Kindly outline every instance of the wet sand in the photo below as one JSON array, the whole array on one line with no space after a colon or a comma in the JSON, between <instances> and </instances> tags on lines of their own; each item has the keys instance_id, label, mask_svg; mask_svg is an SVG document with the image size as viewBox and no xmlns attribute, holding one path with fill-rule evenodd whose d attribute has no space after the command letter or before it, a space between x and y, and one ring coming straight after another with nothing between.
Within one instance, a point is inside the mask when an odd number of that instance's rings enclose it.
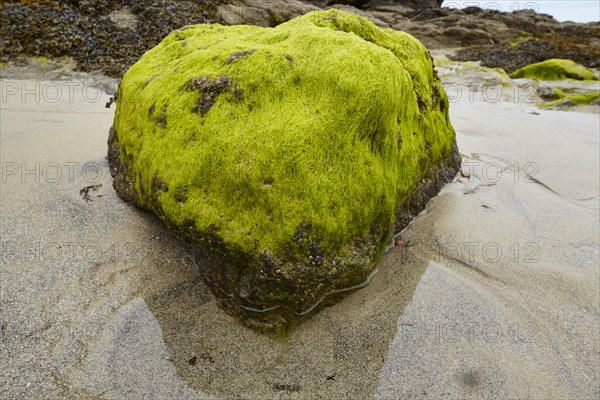
<instances>
[{"instance_id":1,"label":"wet sand","mask_svg":"<svg viewBox=\"0 0 600 400\"><path fill-rule=\"evenodd\" d=\"M269 337L247 329L218 308L180 240L151 215L121 202L114 192L105 158L107 137L114 110L103 108L110 95L96 92L84 76L61 82L2 78L2 102L0 112L1 203L0 334L0 393L9 398L145 399L150 398L217 399L395 399L416 398L531 399L594 398L600 397L599 270L599 114L540 110L531 105L507 101L489 102L463 97L451 103L451 116L464 160L463 171L400 236L402 243L385 254L370 285L309 319L286 338ZM79 192L83 187L102 184L98 190L89 190L91 202L85 202ZM39 99L26 91L41 92Z\"/></svg>"}]
</instances>

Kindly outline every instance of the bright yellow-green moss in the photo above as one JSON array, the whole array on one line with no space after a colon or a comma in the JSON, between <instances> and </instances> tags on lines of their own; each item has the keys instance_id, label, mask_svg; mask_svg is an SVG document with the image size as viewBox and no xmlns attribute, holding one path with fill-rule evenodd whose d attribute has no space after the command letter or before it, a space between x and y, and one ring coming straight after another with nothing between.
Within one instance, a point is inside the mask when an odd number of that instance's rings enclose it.
<instances>
[{"instance_id":1,"label":"bright yellow-green moss","mask_svg":"<svg viewBox=\"0 0 600 400\"><path fill-rule=\"evenodd\" d=\"M509 75L506 72L503 68L493 68L493 70L497 72L503 76L504 77L508 79L510 79Z\"/></svg>"},{"instance_id":2,"label":"bright yellow-green moss","mask_svg":"<svg viewBox=\"0 0 600 400\"><path fill-rule=\"evenodd\" d=\"M594 72L570 60L558 59L553 59L542 62L529 65L518 70L511 74L511 78L515 79L520 78L526 78L551 81L568 79L583 80L598 80L598 78Z\"/></svg>"},{"instance_id":3,"label":"bright yellow-green moss","mask_svg":"<svg viewBox=\"0 0 600 400\"><path fill-rule=\"evenodd\" d=\"M34 63L43 64L47 64L49 61L47 57L43 56L36 56L38 57L33 57L32 60Z\"/></svg>"},{"instance_id":4,"label":"bright yellow-green moss","mask_svg":"<svg viewBox=\"0 0 600 400\"><path fill-rule=\"evenodd\" d=\"M310 224L326 255L335 253L366 236L373 226L383 226L387 240L400 204L455 146L455 135L448 118L448 100L434 72L428 50L412 36L391 29L381 30L365 18L332 9L299 17L273 28L246 26L196 25L174 31L130 68L121 82L114 125L120 142L122 160L126 160L139 197L147 202L156 176L169 190L159 192L157 200L164 215L179 227L191 221L200 232L215 229L227 247L254 254L281 251L302 224Z\"/></svg>"},{"instance_id":5,"label":"bright yellow-green moss","mask_svg":"<svg viewBox=\"0 0 600 400\"><path fill-rule=\"evenodd\" d=\"M520 43L532 37L533 36L529 33L524 31L521 31L518 38L515 38L517 39L509 44L513 47L514 47L518 45Z\"/></svg>"},{"instance_id":6,"label":"bright yellow-green moss","mask_svg":"<svg viewBox=\"0 0 600 400\"><path fill-rule=\"evenodd\" d=\"M590 104L597 100L600 96L600 92L595 92L591 93L588 93L576 94L568 96L568 99L574 102L579 105L585 105Z\"/></svg>"},{"instance_id":7,"label":"bright yellow-green moss","mask_svg":"<svg viewBox=\"0 0 600 400\"><path fill-rule=\"evenodd\" d=\"M566 94L559 90L556 91L559 97L558 99L551 102L545 103L543 106L544 108L556 106L566 100L569 100L578 105L587 105L592 103L600 98L600 92L581 93L575 94Z\"/></svg>"},{"instance_id":8,"label":"bright yellow-green moss","mask_svg":"<svg viewBox=\"0 0 600 400\"><path fill-rule=\"evenodd\" d=\"M447 66L452 64L453 62L454 61L448 58L440 58L435 60L435 65L439 67Z\"/></svg>"}]
</instances>

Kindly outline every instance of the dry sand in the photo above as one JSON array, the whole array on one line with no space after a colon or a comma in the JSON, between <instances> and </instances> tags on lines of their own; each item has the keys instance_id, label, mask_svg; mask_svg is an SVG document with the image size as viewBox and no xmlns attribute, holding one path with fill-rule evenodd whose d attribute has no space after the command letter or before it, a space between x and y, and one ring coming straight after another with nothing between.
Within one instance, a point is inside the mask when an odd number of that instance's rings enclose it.
<instances>
[{"instance_id":1,"label":"dry sand","mask_svg":"<svg viewBox=\"0 0 600 400\"><path fill-rule=\"evenodd\" d=\"M83 76L62 81L22 80L3 77L0 134L2 173L1 193L0 344L0 398L206 399L465 399L588 399L600 397L599 270L599 121L597 108L590 113L538 110L532 105L508 101L488 102L463 96L451 104L451 116L464 159L463 174L445 188L401 235L402 245L385 254L370 285L304 323L286 339L272 338L249 330L218 309L180 241L154 217L121 202L113 191L105 157L106 142L114 111L103 107L110 95L96 91ZM85 202L79 192L83 187L102 184L99 190L89 192L92 202Z\"/></svg>"}]
</instances>

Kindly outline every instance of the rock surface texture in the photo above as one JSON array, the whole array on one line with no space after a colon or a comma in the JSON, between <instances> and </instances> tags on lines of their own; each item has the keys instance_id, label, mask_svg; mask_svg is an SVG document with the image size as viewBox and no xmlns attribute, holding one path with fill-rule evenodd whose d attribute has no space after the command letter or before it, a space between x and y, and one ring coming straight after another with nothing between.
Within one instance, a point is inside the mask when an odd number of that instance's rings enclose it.
<instances>
[{"instance_id":1,"label":"rock surface texture","mask_svg":"<svg viewBox=\"0 0 600 400\"><path fill-rule=\"evenodd\" d=\"M130 68L120 83L114 125L109 138L109 162L118 196L152 212L190 240L206 279L224 309L254 327L267 330L294 322L368 282L393 232L401 230L455 174L460 164L453 130L448 117L448 100L435 71L428 50L408 33L380 29L363 17L332 9L296 18L273 29L247 26L195 25L174 31Z\"/></svg>"}]
</instances>

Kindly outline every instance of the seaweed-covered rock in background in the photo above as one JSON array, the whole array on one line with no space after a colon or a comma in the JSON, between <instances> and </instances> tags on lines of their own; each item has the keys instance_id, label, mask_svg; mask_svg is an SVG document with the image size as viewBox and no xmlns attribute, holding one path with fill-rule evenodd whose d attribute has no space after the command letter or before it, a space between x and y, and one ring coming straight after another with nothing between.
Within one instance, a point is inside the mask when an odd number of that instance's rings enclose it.
<instances>
[{"instance_id":1,"label":"seaweed-covered rock in background","mask_svg":"<svg viewBox=\"0 0 600 400\"><path fill-rule=\"evenodd\" d=\"M381 30L364 18L334 9L302 16L272 29L250 26L197 25L176 30L128 70L120 84L114 125L109 140L109 162L119 196L151 211L194 243L201 269L221 306L255 328L268 329L292 322L327 304L333 296L356 289L367 282L393 233L406 225L456 172L460 163L453 130L448 117L448 100L434 70L429 52L413 36L391 30Z\"/></svg>"},{"instance_id":2,"label":"seaweed-covered rock in background","mask_svg":"<svg viewBox=\"0 0 600 400\"><path fill-rule=\"evenodd\" d=\"M555 27L555 32L569 32L573 34L548 32L542 32L530 33L522 32L521 39L517 38L514 42L490 46L477 46L460 49L453 58L459 61L472 61L481 60L484 66L492 68L502 68L509 73L528 65L556 58L570 59L589 68L600 68L600 46L596 38L600 35L600 23L581 24L561 23Z\"/></svg>"},{"instance_id":3,"label":"seaweed-covered rock in background","mask_svg":"<svg viewBox=\"0 0 600 400\"><path fill-rule=\"evenodd\" d=\"M105 0L99 1L77 0L63 1L27 2L5 1L0 13L1 61L7 61L19 54L50 57L71 56L77 61L80 69L84 71L101 70L108 75L120 77L143 53L154 46L171 31L184 25L208 22L215 16L215 5L209 0L194 0L180 1L158 0L149 2L138 0ZM123 10L136 18L139 22L133 26L122 26L119 19L124 14L119 14L118 10Z\"/></svg>"},{"instance_id":4,"label":"seaweed-covered rock in background","mask_svg":"<svg viewBox=\"0 0 600 400\"><path fill-rule=\"evenodd\" d=\"M579 80L598 80L598 78L594 72L578 64L571 60L559 59L551 59L542 62L526 66L518 70L511 74L511 78L517 79L520 78L526 78L549 81L570 79Z\"/></svg>"},{"instance_id":5,"label":"seaweed-covered rock in background","mask_svg":"<svg viewBox=\"0 0 600 400\"><path fill-rule=\"evenodd\" d=\"M529 64L552 58L568 58L590 68L600 68L600 23L581 24L569 22L559 22L550 16L525 10L517 12L498 12L491 2L485 10L475 7L456 9L448 2L448 7L438 8L439 0L418 1L414 0L376 0L372 1L342 0L335 2L324 0L147 0L77 0L32 2L10 0L4 2L0 15L0 61L4 62L19 55L54 57L61 56L73 56L82 71L98 70L117 78L146 51L154 46L169 32L184 25L215 21L226 25L245 24L273 27L307 12L321 10L335 3L345 3L336 7L354 12L369 19L378 26L408 32L430 48L440 48L474 46L460 51L456 59L466 61L481 60L484 66L502 68L510 72Z\"/></svg>"}]
</instances>

